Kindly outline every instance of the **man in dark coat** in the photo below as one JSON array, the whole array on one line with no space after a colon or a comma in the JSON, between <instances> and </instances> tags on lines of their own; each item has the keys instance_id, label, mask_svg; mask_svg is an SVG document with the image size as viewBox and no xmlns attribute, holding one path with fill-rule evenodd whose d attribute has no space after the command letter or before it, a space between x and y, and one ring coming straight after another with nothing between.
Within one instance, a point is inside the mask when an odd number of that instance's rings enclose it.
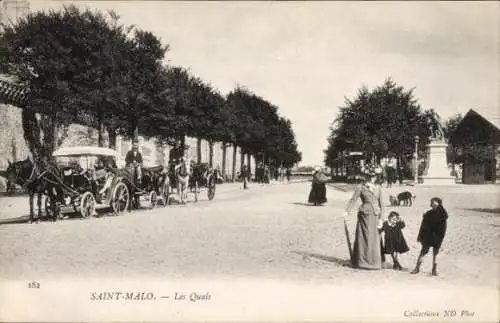
<instances>
[{"instance_id":1,"label":"man in dark coat","mask_svg":"<svg viewBox=\"0 0 500 323\"><path fill-rule=\"evenodd\" d=\"M138 185L140 185L142 181L142 167L143 161L142 156L138 149L139 145L137 140L134 140L132 146L132 150L128 151L125 159L126 167L130 167L134 169Z\"/></svg>"}]
</instances>

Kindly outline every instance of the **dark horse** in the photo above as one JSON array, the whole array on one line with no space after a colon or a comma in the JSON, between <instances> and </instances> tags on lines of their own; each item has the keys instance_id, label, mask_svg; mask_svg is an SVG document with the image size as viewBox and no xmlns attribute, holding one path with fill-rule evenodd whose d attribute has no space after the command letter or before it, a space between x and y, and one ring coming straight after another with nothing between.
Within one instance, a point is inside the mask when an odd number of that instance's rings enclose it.
<instances>
[{"instance_id":1,"label":"dark horse","mask_svg":"<svg viewBox=\"0 0 500 323\"><path fill-rule=\"evenodd\" d=\"M37 165L28 158L24 160L12 163L10 161L6 172L8 181L21 186L27 190L29 194L30 214L29 223L34 222L34 207L33 203L35 192L37 196L38 215L35 222L38 222L42 216L41 208L42 198L43 194L47 195L51 202L52 220L56 221L60 210L58 197L62 198L62 191L55 176L53 166L47 165L44 167Z\"/></svg>"}]
</instances>

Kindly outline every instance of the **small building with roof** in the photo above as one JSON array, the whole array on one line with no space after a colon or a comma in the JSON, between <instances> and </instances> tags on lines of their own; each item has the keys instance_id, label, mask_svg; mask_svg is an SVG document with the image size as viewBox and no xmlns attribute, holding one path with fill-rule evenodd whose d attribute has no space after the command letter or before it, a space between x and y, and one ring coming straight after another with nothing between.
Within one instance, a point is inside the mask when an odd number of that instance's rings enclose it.
<instances>
[{"instance_id":1,"label":"small building with roof","mask_svg":"<svg viewBox=\"0 0 500 323\"><path fill-rule=\"evenodd\" d=\"M462 165L462 183L467 184L490 184L496 182L498 149L500 145L500 130L492 123L475 111L469 110L450 137L449 143L452 147L456 156L456 161Z\"/></svg>"}]
</instances>

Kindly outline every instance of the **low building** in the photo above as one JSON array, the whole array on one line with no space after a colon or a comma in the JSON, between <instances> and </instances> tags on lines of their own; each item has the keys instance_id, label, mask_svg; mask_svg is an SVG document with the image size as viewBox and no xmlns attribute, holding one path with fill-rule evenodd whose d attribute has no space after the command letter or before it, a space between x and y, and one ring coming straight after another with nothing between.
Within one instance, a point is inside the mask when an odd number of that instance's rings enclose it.
<instances>
[{"instance_id":1,"label":"low building","mask_svg":"<svg viewBox=\"0 0 500 323\"><path fill-rule=\"evenodd\" d=\"M493 124L478 113L473 110L469 110L450 137L450 143L456 155L456 159L462 166L462 183L467 184L487 184L496 182L497 164L496 160L498 148L500 144L500 130Z\"/></svg>"}]
</instances>

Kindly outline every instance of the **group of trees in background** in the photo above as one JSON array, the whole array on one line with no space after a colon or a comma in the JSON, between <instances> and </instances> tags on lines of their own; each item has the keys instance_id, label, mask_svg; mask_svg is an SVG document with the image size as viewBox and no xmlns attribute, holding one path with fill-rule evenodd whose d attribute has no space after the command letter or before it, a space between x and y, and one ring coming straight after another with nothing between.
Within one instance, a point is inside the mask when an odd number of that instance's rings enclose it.
<instances>
[{"instance_id":1,"label":"group of trees in background","mask_svg":"<svg viewBox=\"0 0 500 323\"><path fill-rule=\"evenodd\" d=\"M157 138L160 144L180 145L183 149L185 136L208 140L212 152L214 142L223 142L224 151L228 145L240 146L242 154L253 155L260 161L276 166L281 165L290 167L301 160L290 120L279 116L277 107L240 85L225 97L210 84L192 75L186 68L164 64L165 56L170 48L152 33L119 23L119 17L113 12L104 13L87 10L83 11L71 5L59 11L39 12L30 14L13 25L7 26L0 36L0 72L15 76L29 91L29 99L22 109L22 121L25 138L31 152L41 157L50 157L71 124L77 123L97 129L99 134L99 145L104 146L104 133L108 134L110 147L115 148L117 134L129 137L141 135L151 138Z\"/></svg>"},{"instance_id":2,"label":"group of trees in background","mask_svg":"<svg viewBox=\"0 0 500 323\"><path fill-rule=\"evenodd\" d=\"M359 151L365 154L367 161L379 164L381 158L391 155L397 158L398 163L406 164L415 150L415 138L418 137L419 141L418 147L419 156L423 156L432 134L441 124L440 116L432 109L423 110L415 98L412 89L408 90L396 84L390 77L381 85L370 91L367 87L362 87L353 100L346 99L345 105L341 107L338 115L333 122L328 140L328 146L325 152L325 164L331 166L341 153L347 151ZM450 135L462 118L460 114L444 122L442 127L446 138Z\"/></svg>"}]
</instances>

